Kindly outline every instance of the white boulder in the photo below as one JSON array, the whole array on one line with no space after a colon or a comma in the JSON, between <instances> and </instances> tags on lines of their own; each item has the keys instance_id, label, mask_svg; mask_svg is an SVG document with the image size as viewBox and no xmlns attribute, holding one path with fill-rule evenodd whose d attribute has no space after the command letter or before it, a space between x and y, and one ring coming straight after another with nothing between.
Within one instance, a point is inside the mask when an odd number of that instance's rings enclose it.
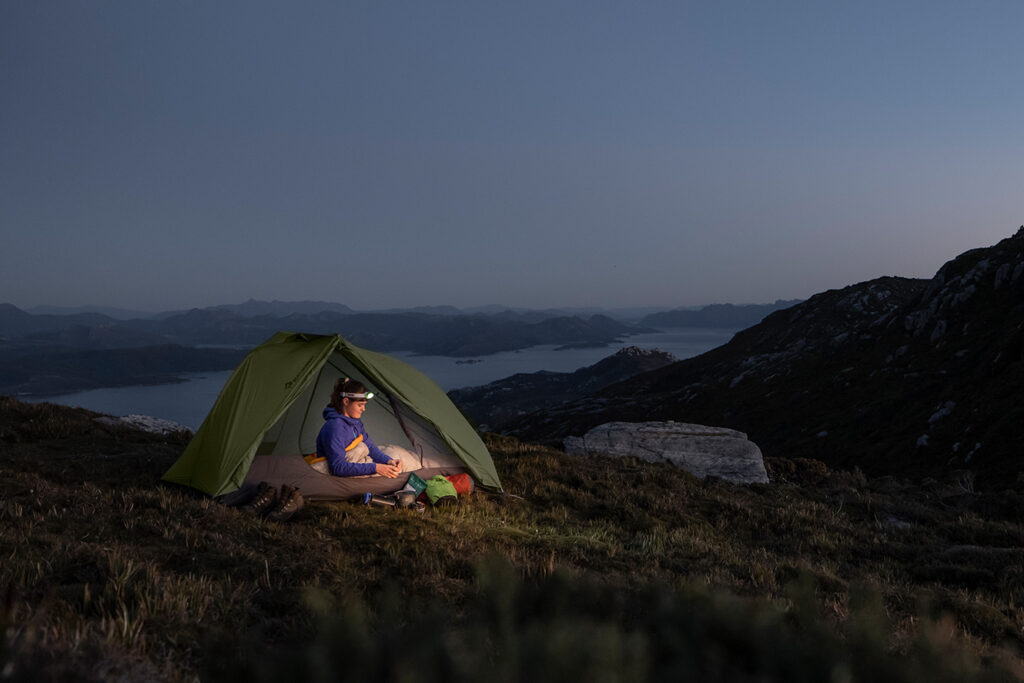
<instances>
[{"instance_id":1,"label":"white boulder","mask_svg":"<svg viewBox=\"0 0 1024 683\"><path fill-rule=\"evenodd\" d=\"M741 432L731 429L676 422L646 422L640 423L612 422L595 427L581 437L567 437L563 442L568 455L602 454L616 456L634 456L650 462L670 462L700 477L714 476L735 483L768 483L768 478L760 449Z\"/></svg>"},{"instance_id":2,"label":"white boulder","mask_svg":"<svg viewBox=\"0 0 1024 683\"><path fill-rule=\"evenodd\" d=\"M154 434L165 435L178 432L192 432L189 428L176 422L144 415L131 414L122 417L104 416L95 419L96 422L110 426L126 426Z\"/></svg>"}]
</instances>

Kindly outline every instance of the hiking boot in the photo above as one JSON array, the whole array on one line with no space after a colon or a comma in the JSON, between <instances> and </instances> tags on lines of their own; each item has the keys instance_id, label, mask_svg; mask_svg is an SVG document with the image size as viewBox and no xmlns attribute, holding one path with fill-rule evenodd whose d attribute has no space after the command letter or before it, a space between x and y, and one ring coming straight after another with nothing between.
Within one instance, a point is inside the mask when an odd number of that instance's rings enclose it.
<instances>
[{"instance_id":1,"label":"hiking boot","mask_svg":"<svg viewBox=\"0 0 1024 683\"><path fill-rule=\"evenodd\" d=\"M258 515L264 514L274 506L278 499L278 494L277 489L265 482L260 482L253 498L245 505L240 509Z\"/></svg>"},{"instance_id":2,"label":"hiking boot","mask_svg":"<svg viewBox=\"0 0 1024 683\"><path fill-rule=\"evenodd\" d=\"M300 490L296 487L292 487L284 484L281 488L281 495L278 504L267 515L267 519L278 522L284 522L291 518L293 515L304 507L304 499Z\"/></svg>"}]
</instances>

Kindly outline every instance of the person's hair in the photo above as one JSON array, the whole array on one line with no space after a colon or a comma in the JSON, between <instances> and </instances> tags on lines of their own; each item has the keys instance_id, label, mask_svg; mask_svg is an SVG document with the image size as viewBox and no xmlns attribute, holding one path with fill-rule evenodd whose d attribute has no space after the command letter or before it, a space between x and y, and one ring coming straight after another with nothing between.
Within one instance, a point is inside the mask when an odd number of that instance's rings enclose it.
<instances>
[{"instance_id":1,"label":"person's hair","mask_svg":"<svg viewBox=\"0 0 1024 683\"><path fill-rule=\"evenodd\" d=\"M347 377L337 379L331 394L330 401L331 406L339 413L343 413L342 393L364 393L368 390L362 383Z\"/></svg>"}]
</instances>

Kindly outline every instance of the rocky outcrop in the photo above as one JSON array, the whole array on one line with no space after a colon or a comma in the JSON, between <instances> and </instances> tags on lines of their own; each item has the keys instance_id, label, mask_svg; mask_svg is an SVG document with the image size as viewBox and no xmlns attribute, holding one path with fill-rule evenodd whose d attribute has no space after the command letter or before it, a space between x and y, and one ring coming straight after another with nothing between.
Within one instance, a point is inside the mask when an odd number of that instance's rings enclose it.
<instances>
[{"instance_id":1,"label":"rocky outcrop","mask_svg":"<svg viewBox=\"0 0 1024 683\"><path fill-rule=\"evenodd\" d=\"M768 483L768 478L760 449L743 433L731 429L676 422L646 422L640 423L610 422L591 429L582 437L567 437L564 441L566 452L571 455L602 454L616 456L634 456L649 462L669 462L701 478L712 476L736 483Z\"/></svg>"},{"instance_id":2,"label":"rocky outcrop","mask_svg":"<svg viewBox=\"0 0 1024 683\"><path fill-rule=\"evenodd\" d=\"M149 433L163 435L179 433L191 435L192 431L188 427L172 421L139 414L131 414L120 417L106 415L95 418L96 422L109 426L125 426Z\"/></svg>"}]
</instances>

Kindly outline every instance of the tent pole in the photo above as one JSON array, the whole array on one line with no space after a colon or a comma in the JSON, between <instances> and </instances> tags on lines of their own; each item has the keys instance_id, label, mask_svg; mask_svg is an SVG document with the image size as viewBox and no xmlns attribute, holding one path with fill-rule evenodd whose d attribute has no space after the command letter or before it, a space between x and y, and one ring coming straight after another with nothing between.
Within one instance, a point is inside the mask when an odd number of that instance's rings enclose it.
<instances>
[{"instance_id":1,"label":"tent pole","mask_svg":"<svg viewBox=\"0 0 1024 683\"><path fill-rule=\"evenodd\" d=\"M309 400L303 412L303 416L297 436L297 452L301 455L307 455L302 452L302 435L304 434L305 426L309 416L311 406L324 373L324 367L322 366L315 379L312 385L312 389Z\"/></svg>"}]
</instances>

